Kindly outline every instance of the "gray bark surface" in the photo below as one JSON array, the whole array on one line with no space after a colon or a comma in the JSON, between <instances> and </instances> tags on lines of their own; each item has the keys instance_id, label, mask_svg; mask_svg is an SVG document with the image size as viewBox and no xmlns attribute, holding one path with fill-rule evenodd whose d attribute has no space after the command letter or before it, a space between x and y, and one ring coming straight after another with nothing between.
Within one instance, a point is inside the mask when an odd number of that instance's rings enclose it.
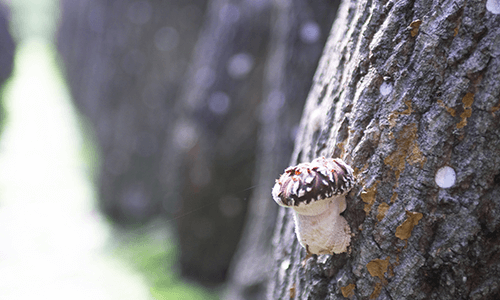
<instances>
[{"instance_id":1,"label":"gray bark surface","mask_svg":"<svg viewBox=\"0 0 500 300\"><path fill-rule=\"evenodd\" d=\"M500 101L500 16L487 10L484 1L346 1L341 5L314 79L305 107L291 164L308 161L320 156L341 157L356 170L358 184L347 197L347 209L343 214L350 225L353 236L348 253L313 256L302 265L306 252L296 240L292 212L280 207L274 237L273 273L270 280L268 299L500 299ZM447 165L456 172L456 182L449 188L441 188L436 183L436 172Z\"/></svg>"},{"instance_id":2,"label":"gray bark surface","mask_svg":"<svg viewBox=\"0 0 500 300\"><path fill-rule=\"evenodd\" d=\"M269 51L267 55L264 77L263 102L260 106L260 123L253 186L243 234L232 263L224 298L229 300L244 299L265 299L267 282L268 282L272 264L272 249L271 240L278 208L271 199L269 192L277 176L288 164L293 148L293 143L305 100L310 87L313 74L325 43L339 2L273 1L273 11Z\"/></svg>"}]
</instances>

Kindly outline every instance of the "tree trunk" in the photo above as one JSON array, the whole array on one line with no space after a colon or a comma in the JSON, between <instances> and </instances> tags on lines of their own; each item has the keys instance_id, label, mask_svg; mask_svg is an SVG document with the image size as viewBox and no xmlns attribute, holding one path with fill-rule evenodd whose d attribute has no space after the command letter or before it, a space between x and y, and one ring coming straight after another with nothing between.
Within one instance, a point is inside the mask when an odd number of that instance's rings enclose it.
<instances>
[{"instance_id":1,"label":"tree trunk","mask_svg":"<svg viewBox=\"0 0 500 300\"><path fill-rule=\"evenodd\" d=\"M342 254L313 256L305 261L306 252L296 240L292 212L280 207L274 237L273 274L269 283L268 299L498 299L500 295L500 119L500 16L492 1L434 1L414 1L380 2L345 0L341 5L307 99L291 164L308 161L320 156L343 158L355 171L359 182L347 197L347 208L344 213L353 234L348 252Z\"/></svg>"},{"instance_id":2,"label":"tree trunk","mask_svg":"<svg viewBox=\"0 0 500 300\"><path fill-rule=\"evenodd\" d=\"M176 221L180 246L180 263L182 274L207 284L218 284L225 280L229 264L241 235L255 164L255 151L257 139L258 117L262 96L262 80L269 40L270 0L257 1L235 0L210 0L204 25L195 48L195 52L173 113L172 129L162 167L162 179L167 187L166 198L178 204Z\"/></svg>"},{"instance_id":3,"label":"tree trunk","mask_svg":"<svg viewBox=\"0 0 500 300\"><path fill-rule=\"evenodd\" d=\"M311 83L313 74L325 43L339 2L305 1L296 0L292 1L273 1L273 8L270 44L266 62L266 69L264 78L263 101L260 112L260 125L252 193L249 202L249 209L243 235L233 260L226 290L225 299L231 300L242 299L264 299L266 294L266 285L271 271L272 253L271 240L278 208L271 200L270 193L275 178L288 164L293 148L293 142L300 117Z\"/></svg>"},{"instance_id":4,"label":"tree trunk","mask_svg":"<svg viewBox=\"0 0 500 300\"><path fill-rule=\"evenodd\" d=\"M166 136L171 129L169 120L173 118L172 110L197 38L207 0L161 0L143 1L121 0L61 0L61 21L58 34L58 44L73 97L78 108L88 119L94 128L100 152L99 179L99 202L105 213L116 221L127 224L145 222L161 212L163 207L170 207L169 199L165 197L166 186L160 177L160 163L165 153Z\"/></svg>"},{"instance_id":5,"label":"tree trunk","mask_svg":"<svg viewBox=\"0 0 500 300\"><path fill-rule=\"evenodd\" d=\"M11 75L13 68L14 58L15 44L12 36L9 31L8 17L10 12L7 7L0 3L0 67L0 88L3 88L5 82ZM3 127L4 118L3 103L2 99L0 97L0 135L1 135Z\"/></svg>"}]
</instances>

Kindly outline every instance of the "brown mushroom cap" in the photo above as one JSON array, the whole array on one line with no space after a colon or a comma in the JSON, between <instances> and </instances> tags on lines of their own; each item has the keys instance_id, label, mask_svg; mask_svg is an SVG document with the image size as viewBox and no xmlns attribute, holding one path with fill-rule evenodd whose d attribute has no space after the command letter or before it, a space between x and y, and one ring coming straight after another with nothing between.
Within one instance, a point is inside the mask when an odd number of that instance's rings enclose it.
<instances>
[{"instance_id":1,"label":"brown mushroom cap","mask_svg":"<svg viewBox=\"0 0 500 300\"><path fill-rule=\"evenodd\" d=\"M354 185L355 181L352 168L339 159L320 157L309 163L302 163L296 166L288 167L276 182L272 192L273 198L279 205L286 206L297 206L302 203L306 204L337 195L344 195L348 193Z\"/></svg>"}]
</instances>

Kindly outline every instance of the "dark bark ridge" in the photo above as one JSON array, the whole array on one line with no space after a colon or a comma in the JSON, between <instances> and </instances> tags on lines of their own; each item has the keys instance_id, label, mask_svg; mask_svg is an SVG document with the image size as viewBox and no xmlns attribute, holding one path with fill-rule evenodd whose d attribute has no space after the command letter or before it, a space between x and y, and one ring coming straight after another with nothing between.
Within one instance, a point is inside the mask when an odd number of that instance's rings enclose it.
<instances>
[{"instance_id":1,"label":"dark bark ridge","mask_svg":"<svg viewBox=\"0 0 500 300\"><path fill-rule=\"evenodd\" d=\"M493 299L499 296L500 260L499 249L500 211L500 111L500 16L488 12L483 1L397 1L343 1L315 77L313 86L307 100L292 163L308 161L322 155L342 158L354 168L360 182L347 197L347 209L344 213L354 234L349 253L313 257L301 268L305 252L299 245L293 233L292 215L281 208L275 233L274 276L268 294L270 299L340 299L344 297L355 299ZM456 182L449 188L438 187L435 178L437 171L444 166L450 166L456 174Z\"/></svg>"}]
</instances>

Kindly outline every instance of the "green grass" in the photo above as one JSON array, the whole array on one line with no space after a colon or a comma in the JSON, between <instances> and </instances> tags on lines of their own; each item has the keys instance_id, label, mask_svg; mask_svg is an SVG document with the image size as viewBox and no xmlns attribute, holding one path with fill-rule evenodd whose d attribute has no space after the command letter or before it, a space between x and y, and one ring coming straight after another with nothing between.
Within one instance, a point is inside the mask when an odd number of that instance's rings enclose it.
<instances>
[{"instance_id":1,"label":"green grass","mask_svg":"<svg viewBox=\"0 0 500 300\"><path fill-rule=\"evenodd\" d=\"M143 274L149 287L153 298L159 300L176 300L180 299L201 300L214 300L219 299L217 291L211 291L199 285L187 282L181 279L175 264L177 260L177 249L175 240L166 233L166 226L162 221L158 227L146 229L142 228L138 229L137 235L130 231L123 234L118 234L122 240L119 247L115 249L115 254L131 264L132 268Z\"/></svg>"}]
</instances>

